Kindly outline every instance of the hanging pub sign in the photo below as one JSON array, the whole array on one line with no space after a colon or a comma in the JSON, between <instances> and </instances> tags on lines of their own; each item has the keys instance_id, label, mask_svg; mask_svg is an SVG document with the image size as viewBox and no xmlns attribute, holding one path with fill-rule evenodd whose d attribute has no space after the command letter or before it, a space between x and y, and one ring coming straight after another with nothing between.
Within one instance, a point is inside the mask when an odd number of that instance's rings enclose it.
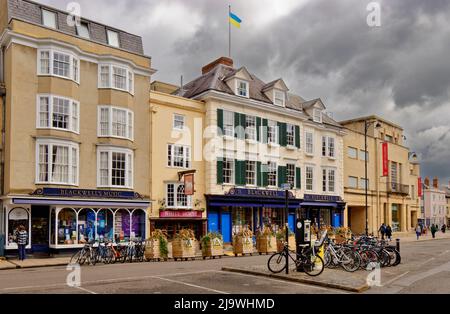
<instances>
[{"instance_id":1,"label":"hanging pub sign","mask_svg":"<svg viewBox=\"0 0 450 314\"><path fill-rule=\"evenodd\" d=\"M386 177L387 177L389 173L388 172L388 144L389 143L385 142L383 143L382 144L382 152L383 172L383 176Z\"/></svg>"},{"instance_id":2,"label":"hanging pub sign","mask_svg":"<svg viewBox=\"0 0 450 314\"><path fill-rule=\"evenodd\" d=\"M194 195L194 174L192 173L190 174L186 174L184 175L184 179L185 195L189 196L190 195Z\"/></svg>"},{"instance_id":3,"label":"hanging pub sign","mask_svg":"<svg viewBox=\"0 0 450 314\"><path fill-rule=\"evenodd\" d=\"M418 179L418 196L419 198L422 197L422 179L420 176Z\"/></svg>"}]
</instances>

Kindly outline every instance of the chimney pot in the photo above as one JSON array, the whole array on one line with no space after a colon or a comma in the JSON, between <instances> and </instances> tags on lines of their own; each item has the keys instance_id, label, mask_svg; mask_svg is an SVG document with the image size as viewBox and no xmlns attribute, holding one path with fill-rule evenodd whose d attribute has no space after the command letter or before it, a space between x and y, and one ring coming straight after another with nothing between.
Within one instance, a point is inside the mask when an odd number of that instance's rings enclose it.
<instances>
[{"instance_id":1,"label":"chimney pot","mask_svg":"<svg viewBox=\"0 0 450 314\"><path fill-rule=\"evenodd\" d=\"M433 180L433 187L437 189L439 186L439 181L437 177L436 176Z\"/></svg>"},{"instance_id":2,"label":"chimney pot","mask_svg":"<svg viewBox=\"0 0 450 314\"><path fill-rule=\"evenodd\" d=\"M209 72L214 69L214 68L220 64L227 66L232 67L234 63L232 59L227 57L221 57L217 59L206 65L202 68L202 75L203 75Z\"/></svg>"}]
</instances>

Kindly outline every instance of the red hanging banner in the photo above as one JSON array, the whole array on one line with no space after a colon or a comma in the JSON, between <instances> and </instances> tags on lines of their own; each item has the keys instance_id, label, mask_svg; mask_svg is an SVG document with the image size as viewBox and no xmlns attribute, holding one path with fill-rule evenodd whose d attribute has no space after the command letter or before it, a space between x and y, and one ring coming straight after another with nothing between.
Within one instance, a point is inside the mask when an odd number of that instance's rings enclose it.
<instances>
[{"instance_id":1,"label":"red hanging banner","mask_svg":"<svg viewBox=\"0 0 450 314\"><path fill-rule=\"evenodd\" d=\"M418 196L419 198L423 196L422 185L422 180L420 176L418 179Z\"/></svg>"},{"instance_id":2,"label":"red hanging banner","mask_svg":"<svg viewBox=\"0 0 450 314\"><path fill-rule=\"evenodd\" d=\"M388 170L388 143L386 142L384 143L382 143L382 151L383 169L383 176L387 177L389 175Z\"/></svg>"},{"instance_id":3,"label":"red hanging banner","mask_svg":"<svg viewBox=\"0 0 450 314\"><path fill-rule=\"evenodd\" d=\"M194 175L193 173L191 174L185 174L184 177L185 195L194 195Z\"/></svg>"}]
</instances>

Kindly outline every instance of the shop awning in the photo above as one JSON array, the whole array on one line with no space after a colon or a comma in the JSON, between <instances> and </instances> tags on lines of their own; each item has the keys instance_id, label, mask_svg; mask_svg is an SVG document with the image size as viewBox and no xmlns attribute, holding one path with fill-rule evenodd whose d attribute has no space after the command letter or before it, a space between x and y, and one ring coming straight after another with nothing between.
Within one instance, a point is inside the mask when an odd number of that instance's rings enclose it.
<instances>
[{"instance_id":1,"label":"shop awning","mask_svg":"<svg viewBox=\"0 0 450 314\"><path fill-rule=\"evenodd\" d=\"M285 205L283 204L260 203L236 203L228 202L230 203L220 202L212 202L211 201L210 206L217 206L224 207L228 206L233 207L249 207L264 208L262 207L269 208L285 208ZM291 204L290 203L289 208L298 208L301 206L298 204Z\"/></svg>"}]
</instances>

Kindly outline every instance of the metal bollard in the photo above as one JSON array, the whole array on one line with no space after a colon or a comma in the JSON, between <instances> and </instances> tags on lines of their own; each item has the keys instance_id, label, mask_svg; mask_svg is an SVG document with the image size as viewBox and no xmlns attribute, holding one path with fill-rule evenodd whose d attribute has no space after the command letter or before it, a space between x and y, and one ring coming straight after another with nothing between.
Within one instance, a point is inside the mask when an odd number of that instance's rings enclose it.
<instances>
[{"instance_id":1,"label":"metal bollard","mask_svg":"<svg viewBox=\"0 0 450 314\"><path fill-rule=\"evenodd\" d=\"M400 251L400 239L396 239L396 248L399 253Z\"/></svg>"}]
</instances>

